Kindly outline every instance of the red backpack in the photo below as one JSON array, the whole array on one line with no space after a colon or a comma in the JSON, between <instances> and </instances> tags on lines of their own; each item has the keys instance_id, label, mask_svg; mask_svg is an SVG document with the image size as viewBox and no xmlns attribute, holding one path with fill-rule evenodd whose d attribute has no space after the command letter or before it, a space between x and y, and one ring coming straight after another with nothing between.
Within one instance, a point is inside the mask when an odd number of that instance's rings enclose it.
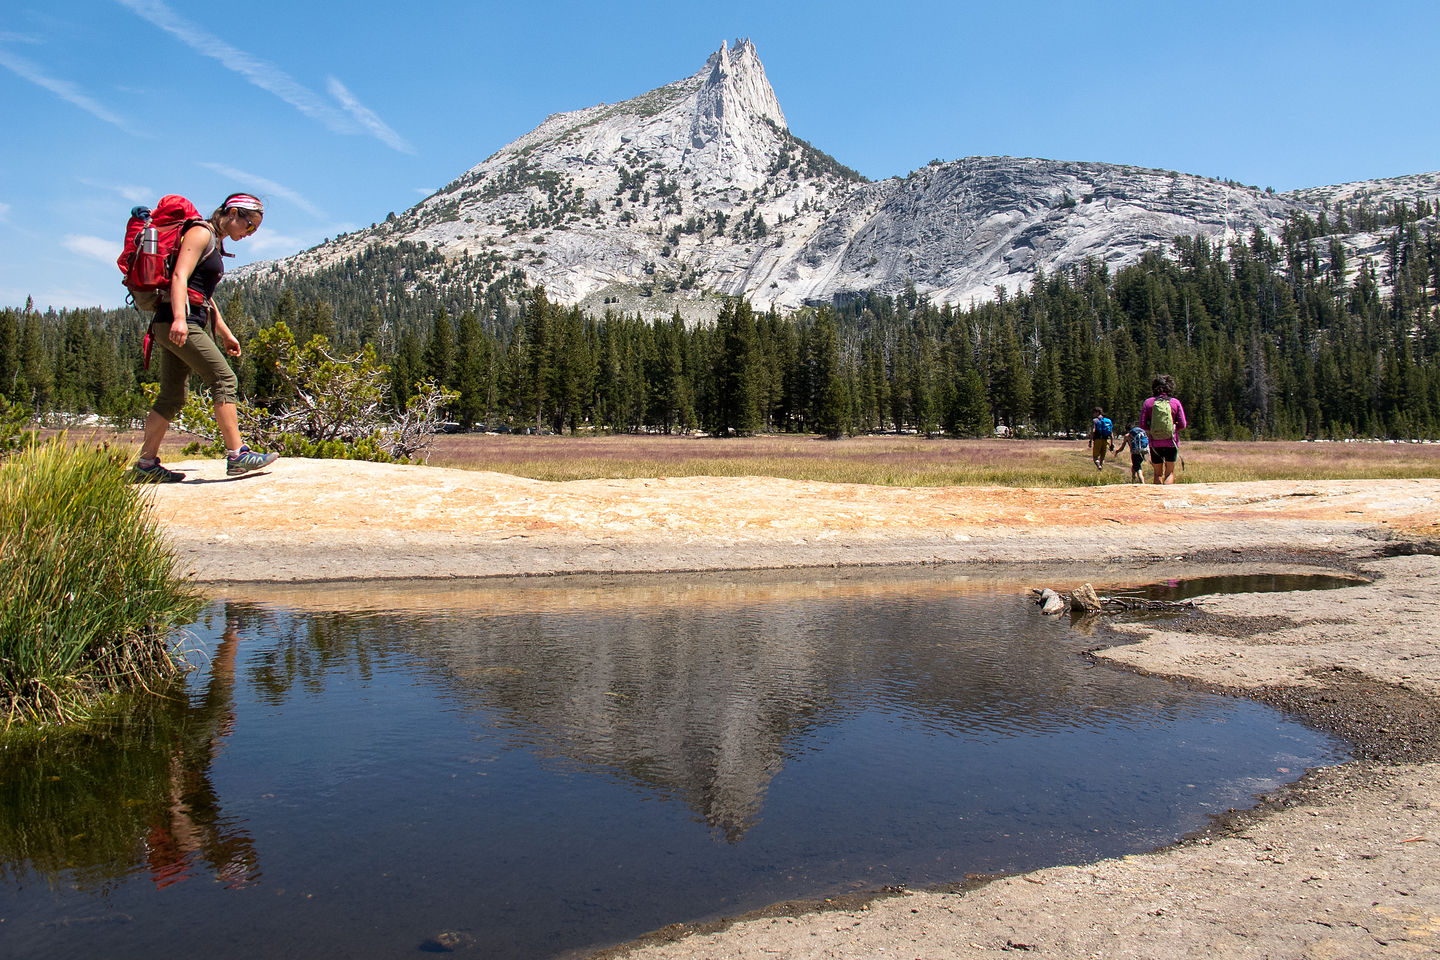
<instances>
[{"instance_id":1,"label":"red backpack","mask_svg":"<svg viewBox=\"0 0 1440 960\"><path fill-rule=\"evenodd\" d=\"M189 226L208 223L190 200L178 195L166 195L160 199L154 209L141 206L133 208L126 226L124 246L117 262L130 298L138 310L153 312L159 308L162 293L168 292L181 239ZM192 303L203 303L203 298L193 289L187 292ZM209 243L213 247L215 240L213 232Z\"/></svg>"}]
</instances>

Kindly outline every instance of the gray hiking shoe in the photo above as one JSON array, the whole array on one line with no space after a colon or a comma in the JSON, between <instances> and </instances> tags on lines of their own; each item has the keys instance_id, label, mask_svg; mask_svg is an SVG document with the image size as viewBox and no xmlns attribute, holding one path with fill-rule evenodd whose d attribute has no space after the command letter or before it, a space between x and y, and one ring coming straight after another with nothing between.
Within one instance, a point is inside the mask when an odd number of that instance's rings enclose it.
<instances>
[{"instance_id":1,"label":"gray hiking shoe","mask_svg":"<svg viewBox=\"0 0 1440 960\"><path fill-rule=\"evenodd\" d=\"M135 483L172 483L184 481L185 473L166 469L157 458L149 467L137 462L130 472L130 482Z\"/></svg>"},{"instance_id":2,"label":"gray hiking shoe","mask_svg":"<svg viewBox=\"0 0 1440 960\"><path fill-rule=\"evenodd\" d=\"M252 451L246 446L242 446L238 454L227 458L227 476L239 476L257 470L262 469L277 460L279 455L274 452L263 454Z\"/></svg>"}]
</instances>

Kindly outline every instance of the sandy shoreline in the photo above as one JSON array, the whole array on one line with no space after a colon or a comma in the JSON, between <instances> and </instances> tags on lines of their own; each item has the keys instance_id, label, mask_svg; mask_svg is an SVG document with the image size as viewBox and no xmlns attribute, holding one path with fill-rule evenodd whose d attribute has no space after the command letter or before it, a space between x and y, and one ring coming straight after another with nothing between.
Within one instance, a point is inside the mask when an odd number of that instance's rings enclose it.
<instances>
[{"instance_id":1,"label":"sandy shoreline","mask_svg":"<svg viewBox=\"0 0 1440 960\"><path fill-rule=\"evenodd\" d=\"M677 926L612 951L638 957L977 957L1017 951L1052 957L1399 957L1440 955L1440 484L1440 480L1279 482L1045 490L871 487L742 477L546 483L490 473L295 459L261 475L228 481L216 461L178 464L196 482L152 488L155 513L185 567L219 595L282 590L301 603L316 582L556 576L634 576L676 571L961 563L978 575L1037 578L1060 587L1215 571L1324 567L1359 572L1374 582L1325 592L1215 597L1204 603L1205 616L1178 633L1133 624L1097 637L1097 656L1122 666L1265 699L1353 740L1359 760L1321 771L1198 837L1155 853L970 883L964 890L909 892L858 903L789 905L708 927Z\"/></svg>"}]
</instances>

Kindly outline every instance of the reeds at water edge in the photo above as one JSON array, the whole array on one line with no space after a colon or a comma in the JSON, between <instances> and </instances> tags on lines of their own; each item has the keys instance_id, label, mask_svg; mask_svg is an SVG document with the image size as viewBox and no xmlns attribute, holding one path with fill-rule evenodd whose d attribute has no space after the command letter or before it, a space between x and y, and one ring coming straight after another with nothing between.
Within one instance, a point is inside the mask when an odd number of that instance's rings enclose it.
<instances>
[{"instance_id":1,"label":"reeds at water edge","mask_svg":"<svg viewBox=\"0 0 1440 960\"><path fill-rule=\"evenodd\" d=\"M128 483L124 455L101 447L60 442L29 445L0 464L0 677L0 730L17 721L77 719L105 695L149 686L184 669L174 643L176 629L196 617L204 600L178 573L176 557L163 539L142 489Z\"/></svg>"}]
</instances>

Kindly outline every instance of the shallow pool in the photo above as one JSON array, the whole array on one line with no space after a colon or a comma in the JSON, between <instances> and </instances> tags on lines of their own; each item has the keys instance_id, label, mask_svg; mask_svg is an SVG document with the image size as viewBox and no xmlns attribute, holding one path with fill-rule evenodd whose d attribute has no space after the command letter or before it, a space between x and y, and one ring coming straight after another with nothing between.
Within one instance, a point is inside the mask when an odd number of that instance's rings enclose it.
<instances>
[{"instance_id":1,"label":"shallow pool","mask_svg":"<svg viewBox=\"0 0 1440 960\"><path fill-rule=\"evenodd\" d=\"M946 577L745 580L709 575L692 579L370 590L302 591L277 602L216 603L194 630L199 668L169 704L139 708L100 730L7 746L0 767L0 952L13 957L392 957L452 949L487 958L540 958L621 941L669 923L730 915L781 900L824 897L899 884L917 886L1152 849L1314 766L1344 759L1343 746L1264 707L1092 664L1081 653L1094 640L1039 614L1026 592Z\"/></svg>"}]
</instances>

